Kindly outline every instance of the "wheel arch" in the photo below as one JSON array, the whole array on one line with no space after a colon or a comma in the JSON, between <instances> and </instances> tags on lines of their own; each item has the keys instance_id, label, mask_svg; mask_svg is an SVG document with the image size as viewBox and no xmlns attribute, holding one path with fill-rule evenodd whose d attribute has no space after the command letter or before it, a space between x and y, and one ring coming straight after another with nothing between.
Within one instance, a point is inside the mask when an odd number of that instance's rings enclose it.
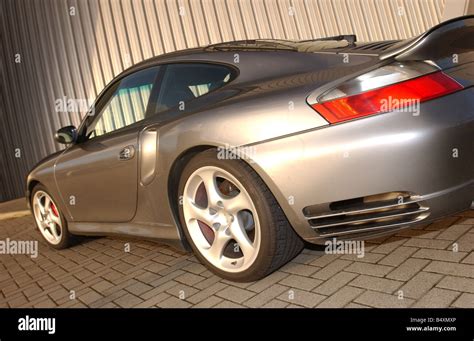
<instances>
[{"instance_id":1,"label":"wheel arch","mask_svg":"<svg viewBox=\"0 0 474 341\"><path fill-rule=\"evenodd\" d=\"M27 186L27 202L29 208L30 206L32 193L34 189L36 186L41 184L41 182L35 179L32 179L28 181Z\"/></svg>"},{"instance_id":2,"label":"wheel arch","mask_svg":"<svg viewBox=\"0 0 474 341\"><path fill-rule=\"evenodd\" d=\"M212 145L198 145L190 148L181 153L174 161L168 175L168 199L174 221L175 221L180 236L185 248L190 250L190 247L184 233L179 217L179 200L175 200L178 198L178 190L180 178L185 167L194 156L207 150L219 148L218 146ZM288 218L287 212L285 210L281 205L279 198L274 191L274 185L271 180L264 176L265 174L261 168L256 164L254 164L243 158L242 160L258 175L268 188L280 206L292 229L296 232L298 232Z\"/></svg>"}]
</instances>

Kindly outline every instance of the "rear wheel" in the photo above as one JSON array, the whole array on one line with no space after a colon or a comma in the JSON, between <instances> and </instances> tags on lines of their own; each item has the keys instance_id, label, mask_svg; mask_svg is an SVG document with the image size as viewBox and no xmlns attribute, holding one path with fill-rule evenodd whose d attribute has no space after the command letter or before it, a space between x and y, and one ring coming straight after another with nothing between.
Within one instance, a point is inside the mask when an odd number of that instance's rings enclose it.
<instances>
[{"instance_id":1,"label":"rear wheel","mask_svg":"<svg viewBox=\"0 0 474 341\"><path fill-rule=\"evenodd\" d=\"M57 249L62 249L68 247L71 240L71 236L68 231L67 222L52 197L42 185L37 185L34 189L32 195L31 204L36 224L45 241L51 246Z\"/></svg>"},{"instance_id":2,"label":"rear wheel","mask_svg":"<svg viewBox=\"0 0 474 341\"><path fill-rule=\"evenodd\" d=\"M179 191L183 199L180 208L180 218L184 232L196 255L209 269L224 278L236 281L252 281L262 278L287 262L301 251L303 243L293 230L272 194L257 174L242 160L218 160L215 150L209 150L194 157L184 169L180 182Z\"/></svg>"}]
</instances>

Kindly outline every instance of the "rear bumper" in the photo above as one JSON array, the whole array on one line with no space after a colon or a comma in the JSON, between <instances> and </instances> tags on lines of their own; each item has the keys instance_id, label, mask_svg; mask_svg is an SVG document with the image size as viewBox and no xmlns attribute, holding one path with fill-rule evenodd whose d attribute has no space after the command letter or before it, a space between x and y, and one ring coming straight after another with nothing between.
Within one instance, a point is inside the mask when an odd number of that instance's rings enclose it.
<instances>
[{"instance_id":1,"label":"rear bumper","mask_svg":"<svg viewBox=\"0 0 474 341\"><path fill-rule=\"evenodd\" d=\"M330 236L341 238L369 238L419 224L424 224L471 207L474 199L474 89L470 88L454 94L422 104L419 115L415 116L411 113L394 112L301 133L256 145L256 150L252 165L271 189L296 232L305 240L316 244ZM364 209L364 198L388 193L403 193L409 197L401 199L414 201L421 208L420 212L402 211L407 208L416 209L415 203L398 207L397 215L404 219L381 220L369 215L352 221L351 217L354 201L357 210ZM335 214L341 216L341 221L350 223L342 226L333 220L325 220L326 225L337 225L332 229L320 229L309 221L310 217L330 216ZM383 201L376 217L386 214ZM316 208L316 212L308 213L308 208ZM340 205L341 201L349 206Z\"/></svg>"}]
</instances>

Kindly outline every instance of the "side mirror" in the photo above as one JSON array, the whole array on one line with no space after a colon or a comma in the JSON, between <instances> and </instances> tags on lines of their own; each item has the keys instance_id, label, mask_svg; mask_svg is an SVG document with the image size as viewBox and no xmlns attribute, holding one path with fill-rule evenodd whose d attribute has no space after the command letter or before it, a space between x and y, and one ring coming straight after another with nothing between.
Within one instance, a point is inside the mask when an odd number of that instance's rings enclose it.
<instances>
[{"instance_id":1,"label":"side mirror","mask_svg":"<svg viewBox=\"0 0 474 341\"><path fill-rule=\"evenodd\" d=\"M75 142L77 138L77 130L75 126L67 126L59 129L55 134L55 139L58 143L65 144L70 144Z\"/></svg>"}]
</instances>

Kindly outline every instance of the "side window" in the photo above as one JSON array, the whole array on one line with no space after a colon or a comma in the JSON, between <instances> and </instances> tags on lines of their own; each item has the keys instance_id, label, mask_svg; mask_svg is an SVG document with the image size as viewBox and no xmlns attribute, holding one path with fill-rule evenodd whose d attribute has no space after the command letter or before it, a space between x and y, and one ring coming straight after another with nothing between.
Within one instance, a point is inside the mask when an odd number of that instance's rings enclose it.
<instances>
[{"instance_id":1,"label":"side window","mask_svg":"<svg viewBox=\"0 0 474 341\"><path fill-rule=\"evenodd\" d=\"M159 67L153 67L148 69L137 72L126 77L121 80L110 89L112 93L109 99L105 98L106 104L100 108L96 117L88 129L86 134L89 139L95 138L122 128L143 120L145 116L153 87L157 78Z\"/></svg>"},{"instance_id":2,"label":"side window","mask_svg":"<svg viewBox=\"0 0 474 341\"><path fill-rule=\"evenodd\" d=\"M233 69L225 66L219 65L199 63L183 63L179 64L171 64L167 66L161 89L157 102L157 112L162 112L186 103L186 102L206 94L225 85L233 79Z\"/></svg>"}]
</instances>

